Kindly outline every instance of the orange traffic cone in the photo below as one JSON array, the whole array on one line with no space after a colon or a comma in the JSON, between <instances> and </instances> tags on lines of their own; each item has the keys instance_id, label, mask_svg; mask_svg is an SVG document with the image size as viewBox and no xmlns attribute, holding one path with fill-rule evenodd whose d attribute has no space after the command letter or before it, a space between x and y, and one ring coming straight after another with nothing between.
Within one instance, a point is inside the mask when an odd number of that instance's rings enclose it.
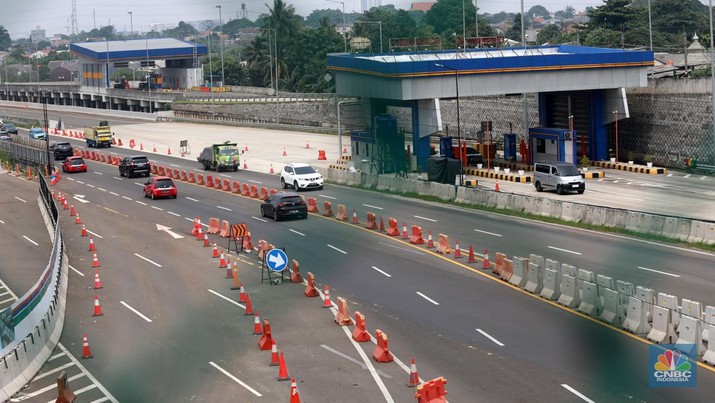
<instances>
[{"instance_id":1,"label":"orange traffic cone","mask_svg":"<svg viewBox=\"0 0 715 403\"><path fill-rule=\"evenodd\" d=\"M488 253L489 252L485 249L484 253L483 268L485 269L489 269L490 267L490 263Z\"/></svg>"},{"instance_id":2,"label":"orange traffic cone","mask_svg":"<svg viewBox=\"0 0 715 403\"><path fill-rule=\"evenodd\" d=\"M169 146L167 153L167 155L171 155L171 151Z\"/></svg>"},{"instance_id":3,"label":"orange traffic cone","mask_svg":"<svg viewBox=\"0 0 715 403\"><path fill-rule=\"evenodd\" d=\"M90 235L89 251L96 251L95 246L93 240L93 239Z\"/></svg>"},{"instance_id":4,"label":"orange traffic cone","mask_svg":"<svg viewBox=\"0 0 715 403\"><path fill-rule=\"evenodd\" d=\"M309 140L306 140L306 149L310 149Z\"/></svg>"},{"instance_id":5,"label":"orange traffic cone","mask_svg":"<svg viewBox=\"0 0 715 403\"><path fill-rule=\"evenodd\" d=\"M383 217L380 217L380 226L379 230L382 232L383 232L387 231L385 229Z\"/></svg>"},{"instance_id":6,"label":"orange traffic cone","mask_svg":"<svg viewBox=\"0 0 715 403\"><path fill-rule=\"evenodd\" d=\"M220 256L217 246L217 243L214 242L213 247L213 252L212 257L215 258L219 258Z\"/></svg>"},{"instance_id":7,"label":"orange traffic cone","mask_svg":"<svg viewBox=\"0 0 715 403\"><path fill-rule=\"evenodd\" d=\"M455 241L454 258L457 259L461 258L461 249L460 249L458 241Z\"/></svg>"},{"instance_id":8,"label":"orange traffic cone","mask_svg":"<svg viewBox=\"0 0 715 403\"><path fill-rule=\"evenodd\" d=\"M246 302L245 300L246 306L244 315L246 316L250 316L255 314L254 313L250 297L250 295L246 294Z\"/></svg>"},{"instance_id":9,"label":"orange traffic cone","mask_svg":"<svg viewBox=\"0 0 715 403\"><path fill-rule=\"evenodd\" d=\"M103 288L99 275L98 270L95 270L94 286L92 287L95 289L101 289Z\"/></svg>"},{"instance_id":10,"label":"orange traffic cone","mask_svg":"<svg viewBox=\"0 0 715 403\"><path fill-rule=\"evenodd\" d=\"M210 243L208 237L208 236L205 232L204 236L204 240L203 247L210 247Z\"/></svg>"},{"instance_id":11,"label":"orange traffic cone","mask_svg":"<svg viewBox=\"0 0 715 403\"><path fill-rule=\"evenodd\" d=\"M270 168L269 174L274 174L274 170L272 165L271 163Z\"/></svg>"},{"instance_id":12,"label":"orange traffic cone","mask_svg":"<svg viewBox=\"0 0 715 403\"><path fill-rule=\"evenodd\" d=\"M324 288L324 302L322 307L325 308L330 308L332 307L332 303L330 297L329 285L325 285Z\"/></svg>"},{"instance_id":13,"label":"orange traffic cone","mask_svg":"<svg viewBox=\"0 0 715 403\"><path fill-rule=\"evenodd\" d=\"M219 264L219 268L225 268L228 266L226 260L225 256L222 252L221 255Z\"/></svg>"},{"instance_id":14,"label":"orange traffic cone","mask_svg":"<svg viewBox=\"0 0 715 403\"><path fill-rule=\"evenodd\" d=\"M407 230L406 224L404 223L403 222L402 238L404 239L408 239L409 237Z\"/></svg>"},{"instance_id":15,"label":"orange traffic cone","mask_svg":"<svg viewBox=\"0 0 715 403\"><path fill-rule=\"evenodd\" d=\"M92 316L103 316L103 312L102 312L98 297L95 293L94 299L95 297L94 304L94 312Z\"/></svg>"},{"instance_id":16,"label":"orange traffic cone","mask_svg":"<svg viewBox=\"0 0 715 403\"><path fill-rule=\"evenodd\" d=\"M93 261L92 266L93 268L100 267L100 265L97 256L96 252L97 251L93 252Z\"/></svg>"},{"instance_id":17,"label":"orange traffic cone","mask_svg":"<svg viewBox=\"0 0 715 403\"><path fill-rule=\"evenodd\" d=\"M343 149L343 154L347 154L347 150L345 146Z\"/></svg>"},{"instance_id":18,"label":"orange traffic cone","mask_svg":"<svg viewBox=\"0 0 715 403\"><path fill-rule=\"evenodd\" d=\"M254 322L253 335L261 335L264 333L263 332L258 312L259 311L255 310Z\"/></svg>"},{"instance_id":19,"label":"orange traffic cone","mask_svg":"<svg viewBox=\"0 0 715 403\"><path fill-rule=\"evenodd\" d=\"M153 147L153 152L156 153L157 151L155 144Z\"/></svg>"},{"instance_id":20,"label":"orange traffic cone","mask_svg":"<svg viewBox=\"0 0 715 403\"><path fill-rule=\"evenodd\" d=\"M230 264L227 265L226 277L224 278L229 279L233 279L234 277L234 270L237 266L237 262L235 259L233 262L233 269L232 269Z\"/></svg>"},{"instance_id":21,"label":"orange traffic cone","mask_svg":"<svg viewBox=\"0 0 715 403\"><path fill-rule=\"evenodd\" d=\"M246 170L248 169L247 165L247 161L245 159L244 162L243 169Z\"/></svg>"},{"instance_id":22,"label":"orange traffic cone","mask_svg":"<svg viewBox=\"0 0 715 403\"><path fill-rule=\"evenodd\" d=\"M355 208L353 211L353 222L354 224L358 224L358 219L357 214Z\"/></svg>"},{"instance_id":23,"label":"orange traffic cone","mask_svg":"<svg viewBox=\"0 0 715 403\"><path fill-rule=\"evenodd\" d=\"M245 143L244 152L249 150L248 149L247 143Z\"/></svg>"},{"instance_id":24,"label":"orange traffic cone","mask_svg":"<svg viewBox=\"0 0 715 403\"><path fill-rule=\"evenodd\" d=\"M434 245L432 237L432 231L430 230L428 234L427 248L434 248Z\"/></svg>"},{"instance_id":25,"label":"orange traffic cone","mask_svg":"<svg viewBox=\"0 0 715 403\"><path fill-rule=\"evenodd\" d=\"M244 289L243 282L240 283L239 294L239 302L246 302L246 297L247 295Z\"/></svg>"},{"instance_id":26,"label":"orange traffic cone","mask_svg":"<svg viewBox=\"0 0 715 403\"><path fill-rule=\"evenodd\" d=\"M81 222L79 214L77 213L75 216L76 220L75 218L75 224L82 224L82 222Z\"/></svg>"},{"instance_id":27,"label":"orange traffic cone","mask_svg":"<svg viewBox=\"0 0 715 403\"><path fill-rule=\"evenodd\" d=\"M495 190L496 192L500 192L499 184L498 180L496 181Z\"/></svg>"},{"instance_id":28,"label":"orange traffic cone","mask_svg":"<svg viewBox=\"0 0 715 403\"><path fill-rule=\"evenodd\" d=\"M73 205L71 205L70 208L70 216L75 216L76 214L76 213L75 209Z\"/></svg>"},{"instance_id":29,"label":"orange traffic cone","mask_svg":"<svg viewBox=\"0 0 715 403\"><path fill-rule=\"evenodd\" d=\"M84 237L88 236L87 235L87 231L86 228L84 224L82 224L81 236Z\"/></svg>"},{"instance_id":30,"label":"orange traffic cone","mask_svg":"<svg viewBox=\"0 0 715 403\"><path fill-rule=\"evenodd\" d=\"M200 241L203 240L203 231L201 226L199 226L197 232L196 239Z\"/></svg>"},{"instance_id":31,"label":"orange traffic cone","mask_svg":"<svg viewBox=\"0 0 715 403\"><path fill-rule=\"evenodd\" d=\"M87 336L86 334L83 334L83 348L82 359L89 359L93 358L93 356L90 349Z\"/></svg>"},{"instance_id":32,"label":"orange traffic cone","mask_svg":"<svg viewBox=\"0 0 715 403\"><path fill-rule=\"evenodd\" d=\"M140 151L141 151L145 150L143 148L143 143L140 143Z\"/></svg>"},{"instance_id":33,"label":"orange traffic cone","mask_svg":"<svg viewBox=\"0 0 715 403\"><path fill-rule=\"evenodd\" d=\"M271 356L271 361L268 366L278 366L279 364L279 358L278 354L277 345L275 339L272 339Z\"/></svg>"},{"instance_id":34,"label":"orange traffic cone","mask_svg":"<svg viewBox=\"0 0 715 403\"><path fill-rule=\"evenodd\" d=\"M477 262L476 261L474 254L472 245L470 244L469 248L468 261L466 262L471 263Z\"/></svg>"},{"instance_id":35,"label":"orange traffic cone","mask_svg":"<svg viewBox=\"0 0 715 403\"><path fill-rule=\"evenodd\" d=\"M301 403L301 402L295 379L293 378L291 381L290 399L290 403Z\"/></svg>"},{"instance_id":36,"label":"orange traffic cone","mask_svg":"<svg viewBox=\"0 0 715 403\"><path fill-rule=\"evenodd\" d=\"M282 156L287 156L286 150L284 146L284 148Z\"/></svg>"},{"instance_id":37,"label":"orange traffic cone","mask_svg":"<svg viewBox=\"0 0 715 403\"><path fill-rule=\"evenodd\" d=\"M409 387L415 387L420 383L418 373L416 367L415 359L414 356L411 360L410 368L410 372L409 379L407 385Z\"/></svg>"},{"instance_id":38,"label":"orange traffic cone","mask_svg":"<svg viewBox=\"0 0 715 403\"><path fill-rule=\"evenodd\" d=\"M284 355L282 351L279 354L279 371L277 379L279 381L288 380L290 379L288 373L287 367L284 359Z\"/></svg>"}]
</instances>

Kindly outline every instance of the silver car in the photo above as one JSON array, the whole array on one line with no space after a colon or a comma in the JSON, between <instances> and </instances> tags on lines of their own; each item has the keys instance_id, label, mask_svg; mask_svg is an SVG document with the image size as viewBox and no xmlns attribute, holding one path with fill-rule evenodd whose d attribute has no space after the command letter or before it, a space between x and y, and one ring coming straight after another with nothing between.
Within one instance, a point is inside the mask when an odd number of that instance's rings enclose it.
<instances>
[{"instance_id":1,"label":"silver car","mask_svg":"<svg viewBox=\"0 0 715 403\"><path fill-rule=\"evenodd\" d=\"M585 181L575 165L570 163L562 162L537 162L534 166L534 186L539 193L545 189L554 189L560 195L569 191L575 191L581 194L585 191Z\"/></svg>"}]
</instances>

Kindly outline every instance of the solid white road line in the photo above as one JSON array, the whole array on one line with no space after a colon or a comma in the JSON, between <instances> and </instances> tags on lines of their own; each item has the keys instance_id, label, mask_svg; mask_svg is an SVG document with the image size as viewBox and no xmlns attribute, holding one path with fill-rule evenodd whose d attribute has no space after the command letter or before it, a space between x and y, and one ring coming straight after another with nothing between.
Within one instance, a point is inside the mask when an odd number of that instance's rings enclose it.
<instances>
[{"instance_id":1,"label":"solid white road line","mask_svg":"<svg viewBox=\"0 0 715 403\"><path fill-rule=\"evenodd\" d=\"M136 203L146 206L147 204L147 203L137 200L136 199Z\"/></svg>"},{"instance_id":2,"label":"solid white road line","mask_svg":"<svg viewBox=\"0 0 715 403\"><path fill-rule=\"evenodd\" d=\"M346 254L348 253L344 251L329 244L327 244L327 246L341 253Z\"/></svg>"},{"instance_id":3,"label":"solid white road line","mask_svg":"<svg viewBox=\"0 0 715 403\"><path fill-rule=\"evenodd\" d=\"M89 230L87 230L87 232L97 237L98 238L102 239L103 237L100 235Z\"/></svg>"},{"instance_id":4,"label":"solid white road line","mask_svg":"<svg viewBox=\"0 0 715 403\"><path fill-rule=\"evenodd\" d=\"M69 268L74 271L79 275L83 277L85 276L85 275L75 268L73 266L69 265L68 266Z\"/></svg>"},{"instance_id":5,"label":"solid white road line","mask_svg":"<svg viewBox=\"0 0 715 403\"><path fill-rule=\"evenodd\" d=\"M102 191L106 192L107 190L103 188L99 187L97 189L101 191Z\"/></svg>"},{"instance_id":6,"label":"solid white road line","mask_svg":"<svg viewBox=\"0 0 715 403\"><path fill-rule=\"evenodd\" d=\"M556 247L552 246L547 246L548 248L560 251L577 255L582 255L582 253L569 250Z\"/></svg>"},{"instance_id":7,"label":"solid white road line","mask_svg":"<svg viewBox=\"0 0 715 403\"><path fill-rule=\"evenodd\" d=\"M494 342L496 344L502 347L505 345L498 340L480 329L476 329L476 331L477 331L487 338Z\"/></svg>"},{"instance_id":8,"label":"solid white road line","mask_svg":"<svg viewBox=\"0 0 715 403\"><path fill-rule=\"evenodd\" d=\"M171 211L167 211L167 213L175 216L180 217L180 214L175 213Z\"/></svg>"},{"instance_id":9,"label":"solid white road line","mask_svg":"<svg viewBox=\"0 0 715 403\"><path fill-rule=\"evenodd\" d=\"M502 234L499 234L490 232L477 229L474 229L475 232L478 232L494 236L498 237L502 237Z\"/></svg>"},{"instance_id":10,"label":"solid white road line","mask_svg":"<svg viewBox=\"0 0 715 403\"><path fill-rule=\"evenodd\" d=\"M432 222L437 222L437 220L424 217L415 215L413 217L420 219L421 219Z\"/></svg>"},{"instance_id":11,"label":"solid white road line","mask_svg":"<svg viewBox=\"0 0 715 403\"><path fill-rule=\"evenodd\" d=\"M99 172L93 171L93 173L99 175L103 175L103 173Z\"/></svg>"},{"instance_id":12,"label":"solid white road line","mask_svg":"<svg viewBox=\"0 0 715 403\"><path fill-rule=\"evenodd\" d=\"M32 243L36 246L38 246L40 245L28 237L24 235L23 234L23 238L24 238L28 241Z\"/></svg>"},{"instance_id":13,"label":"solid white road line","mask_svg":"<svg viewBox=\"0 0 715 403\"><path fill-rule=\"evenodd\" d=\"M245 306L211 289L208 289L209 292L231 303L240 307L245 310Z\"/></svg>"},{"instance_id":14,"label":"solid white road line","mask_svg":"<svg viewBox=\"0 0 715 403\"><path fill-rule=\"evenodd\" d=\"M422 293L418 291L416 293L428 301L434 304L435 305L439 305L439 303L433 300Z\"/></svg>"},{"instance_id":15,"label":"solid white road line","mask_svg":"<svg viewBox=\"0 0 715 403\"><path fill-rule=\"evenodd\" d=\"M217 208L228 211L233 211L229 208L223 207L221 206L216 206Z\"/></svg>"},{"instance_id":16,"label":"solid white road line","mask_svg":"<svg viewBox=\"0 0 715 403\"><path fill-rule=\"evenodd\" d=\"M27 203L27 201L19 197L15 196L14 198L22 202Z\"/></svg>"},{"instance_id":17,"label":"solid white road line","mask_svg":"<svg viewBox=\"0 0 715 403\"><path fill-rule=\"evenodd\" d=\"M325 195L318 195L321 197L335 200L337 198L335 197Z\"/></svg>"},{"instance_id":18,"label":"solid white road line","mask_svg":"<svg viewBox=\"0 0 715 403\"><path fill-rule=\"evenodd\" d=\"M0 219L0 224L5 224L5 222L1 220Z\"/></svg>"},{"instance_id":19,"label":"solid white road line","mask_svg":"<svg viewBox=\"0 0 715 403\"><path fill-rule=\"evenodd\" d=\"M151 208L161 211L163 211L163 209L156 206L151 206Z\"/></svg>"},{"instance_id":20,"label":"solid white road line","mask_svg":"<svg viewBox=\"0 0 715 403\"><path fill-rule=\"evenodd\" d=\"M595 403L594 401L588 398L584 395L577 391L573 388L566 384L562 384L560 385L569 391L583 400L590 403Z\"/></svg>"},{"instance_id":21,"label":"solid white road line","mask_svg":"<svg viewBox=\"0 0 715 403\"><path fill-rule=\"evenodd\" d=\"M363 206L370 208L373 208L379 210L383 210L383 208L381 207L376 206L367 204L363 204Z\"/></svg>"},{"instance_id":22,"label":"solid white road line","mask_svg":"<svg viewBox=\"0 0 715 403\"><path fill-rule=\"evenodd\" d=\"M109 193L116 196L120 196L118 194L112 191L109 192Z\"/></svg>"},{"instance_id":23,"label":"solid white road line","mask_svg":"<svg viewBox=\"0 0 715 403\"><path fill-rule=\"evenodd\" d=\"M96 186L91 184L87 184L88 187L95 188Z\"/></svg>"},{"instance_id":24,"label":"solid white road line","mask_svg":"<svg viewBox=\"0 0 715 403\"><path fill-rule=\"evenodd\" d=\"M195 202L199 202L199 200L189 197L186 197L184 198Z\"/></svg>"},{"instance_id":25,"label":"solid white road line","mask_svg":"<svg viewBox=\"0 0 715 403\"><path fill-rule=\"evenodd\" d=\"M263 396L259 392L252 388L248 385L212 361L210 361L209 364L237 383L242 386L246 389L251 392L256 396L258 397L262 397Z\"/></svg>"},{"instance_id":26,"label":"solid white road line","mask_svg":"<svg viewBox=\"0 0 715 403\"><path fill-rule=\"evenodd\" d=\"M161 265L146 258L136 253L134 253L134 255L156 266L161 268L162 267Z\"/></svg>"},{"instance_id":27,"label":"solid white road line","mask_svg":"<svg viewBox=\"0 0 715 403\"><path fill-rule=\"evenodd\" d=\"M374 266L372 266L373 269L388 277L391 277L391 275L380 269Z\"/></svg>"},{"instance_id":28,"label":"solid white road line","mask_svg":"<svg viewBox=\"0 0 715 403\"><path fill-rule=\"evenodd\" d=\"M253 216L251 216L252 219L263 222L267 222L268 221L264 219L259 217Z\"/></svg>"},{"instance_id":29,"label":"solid white road line","mask_svg":"<svg viewBox=\"0 0 715 403\"><path fill-rule=\"evenodd\" d=\"M146 321L150 323L152 322L152 320L144 315L134 308L129 305L123 301L120 301L120 303L133 312L142 318Z\"/></svg>"},{"instance_id":30,"label":"solid white road line","mask_svg":"<svg viewBox=\"0 0 715 403\"><path fill-rule=\"evenodd\" d=\"M305 234L300 232L293 229L289 229L289 231L290 231L297 234L301 236L305 236Z\"/></svg>"},{"instance_id":31,"label":"solid white road line","mask_svg":"<svg viewBox=\"0 0 715 403\"><path fill-rule=\"evenodd\" d=\"M127 200L132 201L132 199L126 196L122 195L122 199L123 198Z\"/></svg>"},{"instance_id":32,"label":"solid white road line","mask_svg":"<svg viewBox=\"0 0 715 403\"><path fill-rule=\"evenodd\" d=\"M343 353L328 346L324 344L319 345L326 350L335 354L341 357L362 367L362 369L368 369L365 364ZM392 377L380 370L376 370L381 376L391 380Z\"/></svg>"},{"instance_id":33,"label":"solid white road line","mask_svg":"<svg viewBox=\"0 0 715 403\"><path fill-rule=\"evenodd\" d=\"M678 278L682 276L674 274L673 274L656 270L644 267L638 266L639 269L653 272L657 273L674 277Z\"/></svg>"}]
</instances>

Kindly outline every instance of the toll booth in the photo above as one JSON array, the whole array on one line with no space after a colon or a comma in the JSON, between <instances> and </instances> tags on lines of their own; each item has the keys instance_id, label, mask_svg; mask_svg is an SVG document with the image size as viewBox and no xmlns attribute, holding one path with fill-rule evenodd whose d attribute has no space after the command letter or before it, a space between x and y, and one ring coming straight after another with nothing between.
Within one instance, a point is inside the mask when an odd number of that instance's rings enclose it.
<instances>
[{"instance_id":1,"label":"toll booth","mask_svg":"<svg viewBox=\"0 0 715 403\"><path fill-rule=\"evenodd\" d=\"M575 132L568 129L558 128L529 128L529 153L532 162L546 162L550 161L555 162L569 162L577 165L576 143L574 140Z\"/></svg>"},{"instance_id":2,"label":"toll booth","mask_svg":"<svg viewBox=\"0 0 715 403\"><path fill-rule=\"evenodd\" d=\"M508 161L515 162L516 160L516 133L504 133L504 159Z\"/></svg>"}]
</instances>

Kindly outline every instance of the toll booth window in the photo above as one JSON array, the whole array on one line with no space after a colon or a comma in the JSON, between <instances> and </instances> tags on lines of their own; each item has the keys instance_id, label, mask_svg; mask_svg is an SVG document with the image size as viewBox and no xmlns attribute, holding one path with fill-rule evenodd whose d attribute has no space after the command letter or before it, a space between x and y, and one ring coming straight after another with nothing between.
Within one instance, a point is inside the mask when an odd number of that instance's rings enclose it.
<instances>
[{"instance_id":1,"label":"toll booth window","mask_svg":"<svg viewBox=\"0 0 715 403\"><path fill-rule=\"evenodd\" d=\"M539 153L544 153L546 152L545 143L545 139L541 138L537 138L536 141L536 152Z\"/></svg>"}]
</instances>

